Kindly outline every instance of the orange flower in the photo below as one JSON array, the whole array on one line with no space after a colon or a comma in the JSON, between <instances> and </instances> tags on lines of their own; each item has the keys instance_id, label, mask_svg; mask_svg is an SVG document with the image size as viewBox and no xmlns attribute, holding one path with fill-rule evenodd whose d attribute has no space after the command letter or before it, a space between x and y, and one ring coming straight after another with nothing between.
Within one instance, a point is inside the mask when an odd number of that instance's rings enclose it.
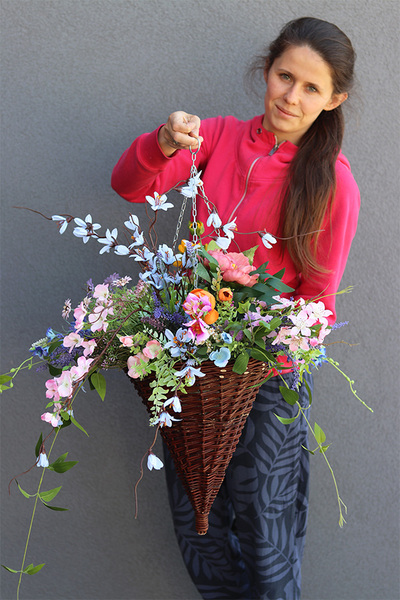
<instances>
[{"instance_id":1,"label":"orange flower","mask_svg":"<svg viewBox=\"0 0 400 600\"><path fill-rule=\"evenodd\" d=\"M218 293L218 299L223 302L229 302L231 301L233 297L233 293L231 289L224 287L226 288L221 288Z\"/></svg>"},{"instance_id":2,"label":"orange flower","mask_svg":"<svg viewBox=\"0 0 400 600\"><path fill-rule=\"evenodd\" d=\"M219 317L219 313L214 309L213 309L207 313L203 318L204 322L209 325L213 324L218 318Z\"/></svg>"}]
</instances>

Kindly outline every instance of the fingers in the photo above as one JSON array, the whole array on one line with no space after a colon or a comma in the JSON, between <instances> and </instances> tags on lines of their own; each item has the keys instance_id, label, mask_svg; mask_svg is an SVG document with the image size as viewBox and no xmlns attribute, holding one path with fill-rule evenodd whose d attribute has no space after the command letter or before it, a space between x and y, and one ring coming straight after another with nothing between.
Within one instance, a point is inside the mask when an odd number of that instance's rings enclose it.
<instances>
[{"instance_id":1,"label":"fingers","mask_svg":"<svg viewBox=\"0 0 400 600\"><path fill-rule=\"evenodd\" d=\"M167 122L159 133L159 142L165 154L170 155L177 149L189 149L196 150L198 146L198 138L202 142L203 139L199 135L201 120L197 115L192 115L182 111L178 111L171 114L168 118Z\"/></svg>"}]
</instances>

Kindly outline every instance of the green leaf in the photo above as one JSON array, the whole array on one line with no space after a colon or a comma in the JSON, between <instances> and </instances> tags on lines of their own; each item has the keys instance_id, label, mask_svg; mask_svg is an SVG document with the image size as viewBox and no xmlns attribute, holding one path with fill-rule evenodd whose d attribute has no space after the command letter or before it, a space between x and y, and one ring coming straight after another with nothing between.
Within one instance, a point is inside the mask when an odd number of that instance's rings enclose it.
<instances>
[{"instance_id":1,"label":"green leaf","mask_svg":"<svg viewBox=\"0 0 400 600\"><path fill-rule=\"evenodd\" d=\"M49 344L48 349L48 354L52 354L54 351L55 350L62 345L62 340L57 339Z\"/></svg>"},{"instance_id":2,"label":"green leaf","mask_svg":"<svg viewBox=\"0 0 400 600\"><path fill-rule=\"evenodd\" d=\"M307 392L308 392L309 403L310 407L312 403L312 394L311 389L309 385L306 380L302 381L304 382Z\"/></svg>"},{"instance_id":3,"label":"green leaf","mask_svg":"<svg viewBox=\"0 0 400 600\"><path fill-rule=\"evenodd\" d=\"M8 567L2 564L1 566L8 571L12 573L20 573L20 571L19 570L15 570Z\"/></svg>"},{"instance_id":4,"label":"green leaf","mask_svg":"<svg viewBox=\"0 0 400 600\"><path fill-rule=\"evenodd\" d=\"M83 427L83 426L80 425L73 416L70 416L70 419L73 424L84 433L89 437L89 435Z\"/></svg>"},{"instance_id":5,"label":"green leaf","mask_svg":"<svg viewBox=\"0 0 400 600\"><path fill-rule=\"evenodd\" d=\"M298 392L295 391L290 389L285 386L279 386L279 390L280 390L282 396L287 403L291 405L295 405L298 400L299 396Z\"/></svg>"},{"instance_id":6,"label":"green leaf","mask_svg":"<svg viewBox=\"0 0 400 600\"><path fill-rule=\"evenodd\" d=\"M67 452L59 456L54 462L50 464L50 466L54 466L56 464L64 462L68 455L68 452Z\"/></svg>"},{"instance_id":7,"label":"green leaf","mask_svg":"<svg viewBox=\"0 0 400 600\"><path fill-rule=\"evenodd\" d=\"M0 384L0 393L1 393L6 390L11 389L13 387L13 383L11 382L9 386L2 384Z\"/></svg>"},{"instance_id":8,"label":"green leaf","mask_svg":"<svg viewBox=\"0 0 400 600\"><path fill-rule=\"evenodd\" d=\"M48 364L48 368L49 372L53 377L57 377L58 376L62 373L62 369L52 366L54 365Z\"/></svg>"},{"instance_id":9,"label":"green leaf","mask_svg":"<svg viewBox=\"0 0 400 600\"><path fill-rule=\"evenodd\" d=\"M60 507L52 506L48 504L42 500L42 503L48 508L55 511L67 511L70 509Z\"/></svg>"},{"instance_id":10,"label":"green leaf","mask_svg":"<svg viewBox=\"0 0 400 600\"><path fill-rule=\"evenodd\" d=\"M33 575L40 571L45 565L45 563L40 564L35 566L31 565L25 569L24 570L23 572L29 575Z\"/></svg>"},{"instance_id":11,"label":"green leaf","mask_svg":"<svg viewBox=\"0 0 400 600\"><path fill-rule=\"evenodd\" d=\"M63 473L67 471L77 464L79 462L77 461L66 461L64 462L58 463L54 463L47 468L50 470L59 473Z\"/></svg>"},{"instance_id":12,"label":"green leaf","mask_svg":"<svg viewBox=\"0 0 400 600\"><path fill-rule=\"evenodd\" d=\"M52 500L59 492L62 486L59 487L54 489L39 493L39 495L40 499L46 501L44 502L48 502Z\"/></svg>"},{"instance_id":13,"label":"green leaf","mask_svg":"<svg viewBox=\"0 0 400 600\"><path fill-rule=\"evenodd\" d=\"M102 401L104 401L105 396L106 392L106 381L104 377L101 373L95 372L90 376L90 378L91 382L98 393Z\"/></svg>"},{"instance_id":14,"label":"green leaf","mask_svg":"<svg viewBox=\"0 0 400 600\"><path fill-rule=\"evenodd\" d=\"M255 253L259 246L257 245L247 250L243 251L243 255L247 257L251 266L253 263Z\"/></svg>"},{"instance_id":15,"label":"green leaf","mask_svg":"<svg viewBox=\"0 0 400 600\"><path fill-rule=\"evenodd\" d=\"M203 248L199 249L199 254L205 258L209 261L210 265L214 265L218 267L219 267L219 264L217 260L212 256L202 247ZM208 246L209 249L214 250L220 250L220 249L215 243L215 248L211 247L212 243L212 241Z\"/></svg>"},{"instance_id":16,"label":"green leaf","mask_svg":"<svg viewBox=\"0 0 400 600\"><path fill-rule=\"evenodd\" d=\"M282 322L280 318L276 317L274 317L271 321L265 324L270 330L273 330L280 326Z\"/></svg>"},{"instance_id":17,"label":"green leaf","mask_svg":"<svg viewBox=\"0 0 400 600\"><path fill-rule=\"evenodd\" d=\"M246 371L248 364L249 358L249 354L248 356L247 352L242 352L236 359L232 369L234 373L242 374Z\"/></svg>"},{"instance_id":18,"label":"green leaf","mask_svg":"<svg viewBox=\"0 0 400 600\"><path fill-rule=\"evenodd\" d=\"M35 448L35 456L38 457L40 453L40 451L42 444L43 439L42 436L42 432L39 437L38 441Z\"/></svg>"},{"instance_id":19,"label":"green leaf","mask_svg":"<svg viewBox=\"0 0 400 600\"><path fill-rule=\"evenodd\" d=\"M319 450L321 454L322 453L325 453L327 449L328 449L331 444L326 444L328 445L321 446Z\"/></svg>"},{"instance_id":20,"label":"green leaf","mask_svg":"<svg viewBox=\"0 0 400 600\"><path fill-rule=\"evenodd\" d=\"M22 489L18 482L17 483L18 488L25 498L29 498L28 499L34 496L35 496L35 494L33 495L28 494L27 492Z\"/></svg>"},{"instance_id":21,"label":"green leaf","mask_svg":"<svg viewBox=\"0 0 400 600\"><path fill-rule=\"evenodd\" d=\"M268 352L263 349L256 347L255 347L251 349L251 354L250 352L251 357L264 362L268 359L268 354L266 353Z\"/></svg>"},{"instance_id":22,"label":"green leaf","mask_svg":"<svg viewBox=\"0 0 400 600\"><path fill-rule=\"evenodd\" d=\"M199 262L196 267L196 272L198 276L205 280L209 283L211 283L211 279L208 271L203 264Z\"/></svg>"},{"instance_id":23,"label":"green leaf","mask_svg":"<svg viewBox=\"0 0 400 600\"><path fill-rule=\"evenodd\" d=\"M0 384L4 384L12 380L12 376L4 375L0 375Z\"/></svg>"},{"instance_id":24,"label":"green leaf","mask_svg":"<svg viewBox=\"0 0 400 600\"><path fill-rule=\"evenodd\" d=\"M284 418L279 416L274 413L274 414L279 421L283 424L290 424L294 422L296 420L297 416L290 418Z\"/></svg>"},{"instance_id":25,"label":"green leaf","mask_svg":"<svg viewBox=\"0 0 400 600\"><path fill-rule=\"evenodd\" d=\"M322 443L326 440L326 436L324 432L319 425L315 422L314 425L314 432L315 438L318 444L324 444Z\"/></svg>"}]
</instances>

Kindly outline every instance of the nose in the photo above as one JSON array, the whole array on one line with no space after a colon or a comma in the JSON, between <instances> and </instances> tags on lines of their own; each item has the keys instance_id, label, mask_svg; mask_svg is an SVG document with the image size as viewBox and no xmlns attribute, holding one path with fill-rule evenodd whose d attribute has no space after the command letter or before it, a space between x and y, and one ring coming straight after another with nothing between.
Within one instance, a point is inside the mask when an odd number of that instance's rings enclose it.
<instances>
[{"instance_id":1,"label":"nose","mask_svg":"<svg viewBox=\"0 0 400 600\"><path fill-rule=\"evenodd\" d=\"M291 104L294 105L298 103L299 99L299 88L295 85L291 85L286 91L284 98L287 103L287 104Z\"/></svg>"}]
</instances>

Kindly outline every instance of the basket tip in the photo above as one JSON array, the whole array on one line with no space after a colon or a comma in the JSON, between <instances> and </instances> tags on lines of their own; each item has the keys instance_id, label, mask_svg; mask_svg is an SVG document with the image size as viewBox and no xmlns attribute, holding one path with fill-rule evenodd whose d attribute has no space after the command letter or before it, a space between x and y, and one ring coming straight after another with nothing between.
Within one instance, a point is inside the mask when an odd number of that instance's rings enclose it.
<instances>
[{"instance_id":1,"label":"basket tip","mask_svg":"<svg viewBox=\"0 0 400 600\"><path fill-rule=\"evenodd\" d=\"M198 535L204 535L207 533L208 529L208 514L196 513L196 531Z\"/></svg>"}]
</instances>

